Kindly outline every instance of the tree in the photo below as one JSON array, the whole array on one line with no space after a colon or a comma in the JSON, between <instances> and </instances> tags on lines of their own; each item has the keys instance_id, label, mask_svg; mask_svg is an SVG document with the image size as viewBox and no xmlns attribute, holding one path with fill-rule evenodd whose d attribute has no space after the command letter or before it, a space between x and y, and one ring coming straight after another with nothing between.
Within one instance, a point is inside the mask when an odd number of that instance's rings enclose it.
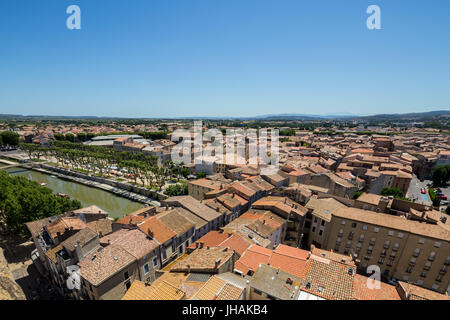
<instances>
[{"instance_id":1,"label":"tree","mask_svg":"<svg viewBox=\"0 0 450 320\"><path fill-rule=\"evenodd\" d=\"M17 234L24 236L29 235L28 230L25 225L26 222L37 220L81 208L81 203L76 200L72 200L54 195L50 189L41 186L36 182L30 181L24 177L18 176L11 176L4 171L0 171L0 211L3 221L9 230Z\"/></svg>"},{"instance_id":2,"label":"tree","mask_svg":"<svg viewBox=\"0 0 450 320\"><path fill-rule=\"evenodd\" d=\"M437 197L433 188L429 188L428 191L429 194L433 204L433 206L438 207L439 207L440 203L440 201L441 201L439 197Z\"/></svg>"},{"instance_id":3,"label":"tree","mask_svg":"<svg viewBox=\"0 0 450 320\"><path fill-rule=\"evenodd\" d=\"M445 186L447 181L449 181L450 177L450 165L441 165L434 168L432 178L434 187L435 186Z\"/></svg>"},{"instance_id":4,"label":"tree","mask_svg":"<svg viewBox=\"0 0 450 320\"><path fill-rule=\"evenodd\" d=\"M168 186L165 190L164 193L169 196L174 196L187 195L188 193L188 185L186 182L182 181L183 182L172 185Z\"/></svg>"},{"instance_id":5,"label":"tree","mask_svg":"<svg viewBox=\"0 0 450 320\"><path fill-rule=\"evenodd\" d=\"M363 192L364 191L359 191L355 192L355 193L353 197L353 199L356 199L360 197L358 196L361 196Z\"/></svg>"},{"instance_id":6,"label":"tree","mask_svg":"<svg viewBox=\"0 0 450 320\"><path fill-rule=\"evenodd\" d=\"M54 134L54 138L59 141L63 141L65 140L65 136L62 134Z\"/></svg>"},{"instance_id":7,"label":"tree","mask_svg":"<svg viewBox=\"0 0 450 320\"><path fill-rule=\"evenodd\" d=\"M403 198L403 191L400 189L396 187L392 188L383 188L381 192L381 195L386 196L392 196L395 198Z\"/></svg>"},{"instance_id":8,"label":"tree","mask_svg":"<svg viewBox=\"0 0 450 320\"><path fill-rule=\"evenodd\" d=\"M206 177L206 173L205 172L201 172L201 171L197 173L197 177L198 179L205 178Z\"/></svg>"},{"instance_id":9,"label":"tree","mask_svg":"<svg viewBox=\"0 0 450 320\"><path fill-rule=\"evenodd\" d=\"M3 139L1 135L0 136L0 146L4 145L3 144Z\"/></svg>"},{"instance_id":10,"label":"tree","mask_svg":"<svg viewBox=\"0 0 450 320\"><path fill-rule=\"evenodd\" d=\"M81 132L77 134L77 139L82 142L87 141L87 137L86 133L82 132Z\"/></svg>"},{"instance_id":11,"label":"tree","mask_svg":"<svg viewBox=\"0 0 450 320\"><path fill-rule=\"evenodd\" d=\"M19 136L17 133L10 131L5 131L1 133L3 144L13 146L17 146L19 143Z\"/></svg>"},{"instance_id":12,"label":"tree","mask_svg":"<svg viewBox=\"0 0 450 320\"><path fill-rule=\"evenodd\" d=\"M450 205L448 206L447 206L446 210L446 214L450 215Z\"/></svg>"},{"instance_id":13,"label":"tree","mask_svg":"<svg viewBox=\"0 0 450 320\"><path fill-rule=\"evenodd\" d=\"M75 140L75 136L73 134L69 133L68 132L65 136L65 138L67 141L74 142Z\"/></svg>"}]
</instances>

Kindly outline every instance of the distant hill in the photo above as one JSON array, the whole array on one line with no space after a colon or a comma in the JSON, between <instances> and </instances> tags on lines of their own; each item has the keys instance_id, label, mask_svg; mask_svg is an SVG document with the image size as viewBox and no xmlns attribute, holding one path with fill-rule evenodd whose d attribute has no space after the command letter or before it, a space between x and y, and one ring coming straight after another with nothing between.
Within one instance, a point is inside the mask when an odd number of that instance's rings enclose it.
<instances>
[{"instance_id":1,"label":"distant hill","mask_svg":"<svg viewBox=\"0 0 450 320\"><path fill-rule=\"evenodd\" d=\"M121 120L126 119L130 120L134 119L145 120L169 120L173 119L184 120L250 120L273 121L280 121L303 120L307 121L340 120L385 121L398 121L402 120L415 121L426 121L450 118L450 110L440 110L436 111L398 114L400 113L390 114L364 115L357 115L346 113L339 113L323 115L286 113L265 115L249 117L167 117L153 118L149 117L141 118L109 117L85 116L57 116L35 115L26 115L0 114L0 119L7 120L85 120Z\"/></svg>"},{"instance_id":2,"label":"distant hill","mask_svg":"<svg viewBox=\"0 0 450 320\"><path fill-rule=\"evenodd\" d=\"M368 120L375 121L385 121L408 120L413 120L417 121L430 120L442 118L450 117L450 110L438 110L440 111L435 111L415 113L395 114L381 114L368 116L358 117L354 118L357 119Z\"/></svg>"}]
</instances>

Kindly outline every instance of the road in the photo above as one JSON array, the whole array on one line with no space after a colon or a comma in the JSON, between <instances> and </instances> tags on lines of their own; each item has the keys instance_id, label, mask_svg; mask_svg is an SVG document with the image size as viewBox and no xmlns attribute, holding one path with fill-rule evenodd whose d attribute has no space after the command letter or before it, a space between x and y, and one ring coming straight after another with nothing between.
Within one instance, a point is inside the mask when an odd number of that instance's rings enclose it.
<instances>
[{"instance_id":1,"label":"road","mask_svg":"<svg viewBox=\"0 0 450 320\"><path fill-rule=\"evenodd\" d=\"M432 203L428 195L428 194L423 195L421 192L421 188L426 188L427 190L427 184L432 182L429 180L425 180L422 182L418 179L416 175L413 175L413 179L411 181L409 189L408 189L406 197L410 198L412 202L413 201L426 205L432 205Z\"/></svg>"}]
</instances>

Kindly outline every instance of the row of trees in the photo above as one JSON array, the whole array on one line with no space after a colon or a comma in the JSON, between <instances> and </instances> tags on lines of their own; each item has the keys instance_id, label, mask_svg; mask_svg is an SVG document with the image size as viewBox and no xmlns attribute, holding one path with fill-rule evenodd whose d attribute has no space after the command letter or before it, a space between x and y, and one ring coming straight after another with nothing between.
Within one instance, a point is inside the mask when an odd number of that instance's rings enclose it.
<instances>
[{"instance_id":1,"label":"row of trees","mask_svg":"<svg viewBox=\"0 0 450 320\"><path fill-rule=\"evenodd\" d=\"M20 176L11 176L6 172L0 170L0 218L9 230L17 234L24 236L30 235L25 225L26 222L37 220L81 208L81 203L77 200L72 200L62 197L57 196L52 193L51 189L40 186L36 181L30 181L24 177Z\"/></svg>"},{"instance_id":2,"label":"row of trees","mask_svg":"<svg viewBox=\"0 0 450 320\"><path fill-rule=\"evenodd\" d=\"M147 139L157 140L158 139L165 139L169 133L166 131L149 132L143 131L137 132L122 132L104 133L98 134L81 132L75 135L71 133L64 134L58 133L54 135L55 140L59 141L78 142L84 142L90 140L96 136L103 135L107 135L130 134L136 134L141 136Z\"/></svg>"},{"instance_id":3,"label":"row of trees","mask_svg":"<svg viewBox=\"0 0 450 320\"><path fill-rule=\"evenodd\" d=\"M433 206L438 207L440 206L440 201L441 201L439 197L438 198L433 188L429 188L428 191L430 198L433 204Z\"/></svg>"},{"instance_id":4,"label":"row of trees","mask_svg":"<svg viewBox=\"0 0 450 320\"><path fill-rule=\"evenodd\" d=\"M33 144L20 144L21 149L28 154L31 159L38 160L45 158L54 160L58 166L67 167L71 169L85 172L89 174L105 176L111 176L120 172L119 176L122 175L132 180L136 185L140 184L145 187L156 188L160 190L171 176L178 180L182 177L187 177L189 171L176 165L171 162L167 163L163 166L158 166L158 161L157 157L146 155L142 153L120 152L110 148L95 146L88 146L81 144L59 141L54 141L50 147L43 147Z\"/></svg>"},{"instance_id":5,"label":"row of trees","mask_svg":"<svg viewBox=\"0 0 450 320\"><path fill-rule=\"evenodd\" d=\"M19 136L17 133L10 131L4 131L0 133L0 146L4 145L17 146L19 143Z\"/></svg>"}]
</instances>

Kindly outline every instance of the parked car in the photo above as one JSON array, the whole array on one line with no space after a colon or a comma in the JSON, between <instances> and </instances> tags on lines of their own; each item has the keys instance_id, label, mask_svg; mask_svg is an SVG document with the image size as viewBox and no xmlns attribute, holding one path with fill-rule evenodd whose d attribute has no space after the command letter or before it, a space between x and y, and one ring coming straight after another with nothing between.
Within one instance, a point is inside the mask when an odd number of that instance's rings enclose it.
<instances>
[{"instance_id":1,"label":"parked car","mask_svg":"<svg viewBox=\"0 0 450 320\"><path fill-rule=\"evenodd\" d=\"M437 196L442 200L447 200L447 196L443 195L442 195Z\"/></svg>"},{"instance_id":2,"label":"parked car","mask_svg":"<svg viewBox=\"0 0 450 320\"><path fill-rule=\"evenodd\" d=\"M426 194L426 192L425 188L422 188L421 191L422 194Z\"/></svg>"}]
</instances>

